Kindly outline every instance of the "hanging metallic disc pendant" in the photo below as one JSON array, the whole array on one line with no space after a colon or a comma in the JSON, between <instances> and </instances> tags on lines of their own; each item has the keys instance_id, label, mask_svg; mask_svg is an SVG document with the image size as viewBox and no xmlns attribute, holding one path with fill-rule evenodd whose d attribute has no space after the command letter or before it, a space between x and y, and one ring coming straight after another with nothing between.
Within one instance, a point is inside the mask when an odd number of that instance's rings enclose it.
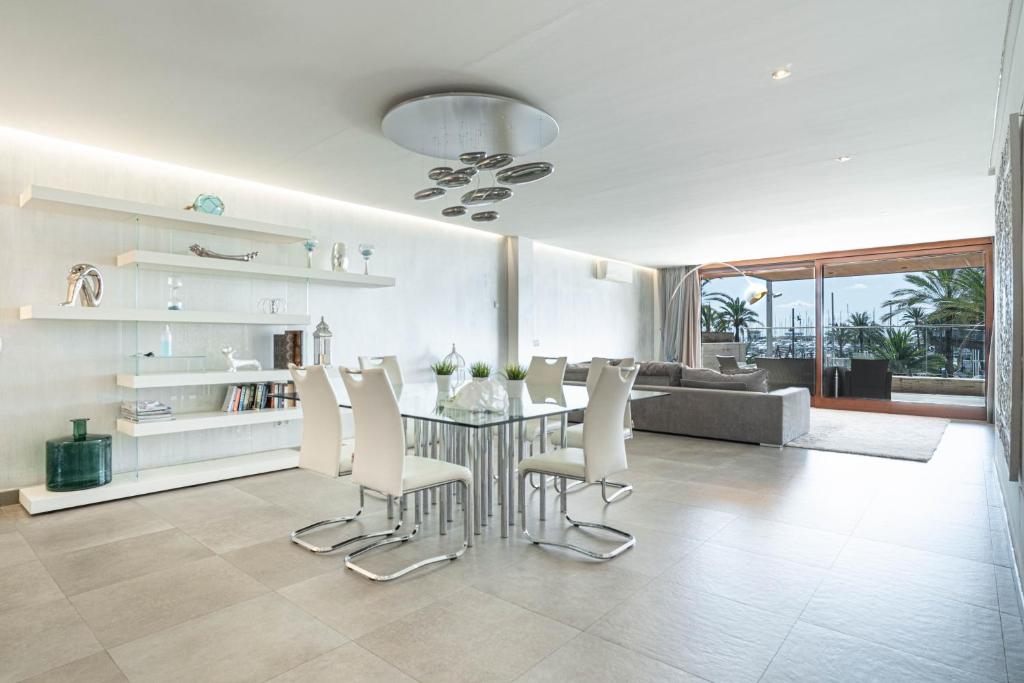
<instances>
[{"instance_id":1,"label":"hanging metallic disc pendant","mask_svg":"<svg viewBox=\"0 0 1024 683\"><path fill-rule=\"evenodd\" d=\"M435 167L429 171L428 178L435 181L444 176L449 174L453 172L453 169L449 167Z\"/></svg>"},{"instance_id":2,"label":"hanging metallic disc pendant","mask_svg":"<svg viewBox=\"0 0 1024 683\"><path fill-rule=\"evenodd\" d=\"M486 153L481 151L479 152L471 152L460 154L459 159L462 163L474 165L486 157Z\"/></svg>"},{"instance_id":3,"label":"hanging metallic disc pendant","mask_svg":"<svg viewBox=\"0 0 1024 683\"><path fill-rule=\"evenodd\" d=\"M427 188L419 191L414 194L414 199L419 200L428 200L443 196L446 192L446 189L436 187L434 188Z\"/></svg>"},{"instance_id":4,"label":"hanging metallic disc pendant","mask_svg":"<svg viewBox=\"0 0 1024 683\"><path fill-rule=\"evenodd\" d=\"M460 168L453 172L471 177L477 173L477 169L471 165L466 167Z\"/></svg>"},{"instance_id":5,"label":"hanging metallic disc pendant","mask_svg":"<svg viewBox=\"0 0 1024 683\"><path fill-rule=\"evenodd\" d=\"M460 205L448 207L442 210L442 215L448 217L456 217L465 215L467 211L465 207Z\"/></svg>"},{"instance_id":6,"label":"hanging metallic disc pendant","mask_svg":"<svg viewBox=\"0 0 1024 683\"><path fill-rule=\"evenodd\" d=\"M509 188L493 186L479 188L466 193L461 198L461 203L470 206L483 205L490 204L505 200L513 196L513 192Z\"/></svg>"},{"instance_id":7,"label":"hanging metallic disc pendant","mask_svg":"<svg viewBox=\"0 0 1024 683\"><path fill-rule=\"evenodd\" d=\"M443 176L437 180L437 184L441 187L448 188L454 188L463 187L471 182L470 176L459 173L451 173Z\"/></svg>"},{"instance_id":8,"label":"hanging metallic disc pendant","mask_svg":"<svg viewBox=\"0 0 1024 683\"><path fill-rule=\"evenodd\" d=\"M472 214L471 219L477 222L486 222L493 221L498 219L499 215L497 211L485 211Z\"/></svg>"},{"instance_id":9,"label":"hanging metallic disc pendant","mask_svg":"<svg viewBox=\"0 0 1024 683\"><path fill-rule=\"evenodd\" d=\"M513 156L509 154L500 153L488 156L477 162L476 167L480 170L495 170L510 165L514 160Z\"/></svg>"},{"instance_id":10,"label":"hanging metallic disc pendant","mask_svg":"<svg viewBox=\"0 0 1024 683\"><path fill-rule=\"evenodd\" d=\"M553 172L553 164L546 162L531 162L507 168L496 174L497 181L504 184L516 185L530 183L545 178Z\"/></svg>"}]
</instances>

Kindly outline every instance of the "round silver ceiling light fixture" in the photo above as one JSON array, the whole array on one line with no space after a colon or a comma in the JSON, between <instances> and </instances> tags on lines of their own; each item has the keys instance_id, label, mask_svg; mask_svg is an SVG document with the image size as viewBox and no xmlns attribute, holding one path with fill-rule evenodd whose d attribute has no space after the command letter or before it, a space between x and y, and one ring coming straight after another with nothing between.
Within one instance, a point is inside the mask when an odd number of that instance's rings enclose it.
<instances>
[{"instance_id":1,"label":"round silver ceiling light fixture","mask_svg":"<svg viewBox=\"0 0 1024 683\"><path fill-rule=\"evenodd\" d=\"M441 177L437 181L438 186L444 188L458 188L467 185L471 182L471 178L467 175L456 173L452 173Z\"/></svg>"},{"instance_id":2,"label":"round silver ceiling light fixture","mask_svg":"<svg viewBox=\"0 0 1024 683\"><path fill-rule=\"evenodd\" d=\"M414 194L414 199L420 201L434 199L442 196L446 194L446 190L438 187L428 188L420 190Z\"/></svg>"},{"instance_id":3,"label":"round silver ceiling light fixture","mask_svg":"<svg viewBox=\"0 0 1024 683\"><path fill-rule=\"evenodd\" d=\"M496 176L498 182L505 184L517 185L531 183L549 176L553 171L553 165L547 162L532 162L530 163L522 164L505 169L499 172Z\"/></svg>"},{"instance_id":4,"label":"round silver ceiling light fixture","mask_svg":"<svg viewBox=\"0 0 1024 683\"><path fill-rule=\"evenodd\" d=\"M472 214L471 219L477 222L490 222L498 219L499 215L498 211L484 211Z\"/></svg>"},{"instance_id":5,"label":"round silver ceiling light fixture","mask_svg":"<svg viewBox=\"0 0 1024 683\"><path fill-rule=\"evenodd\" d=\"M475 206L491 204L509 199L514 195L511 189L495 186L478 188L462 195L461 200L462 204L468 206Z\"/></svg>"},{"instance_id":6,"label":"round silver ceiling light fixture","mask_svg":"<svg viewBox=\"0 0 1024 683\"><path fill-rule=\"evenodd\" d=\"M419 201L443 196L446 188L464 187L475 177L479 187L463 195L461 203L471 206L490 204L512 198L512 190L495 184L518 185L530 183L550 176L554 167L550 162L534 161L512 166L516 159L539 151L554 141L559 132L558 125L550 115L538 108L516 99L492 94L465 92L445 92L408 99L394 106L383 117L381 125L384 135L404 148L432 158L447 160L452 166L463 165L456 170L446 165L432 168L427 176L439 186L422 190L413 195ZM446 218L466 215L465 206L453 206L441 211ZM497 212L484 211L472 215L474 221L492 221L498 218ZM487 180L481 180L489 171L491 175Z\"/></svg>"}]
</instances>

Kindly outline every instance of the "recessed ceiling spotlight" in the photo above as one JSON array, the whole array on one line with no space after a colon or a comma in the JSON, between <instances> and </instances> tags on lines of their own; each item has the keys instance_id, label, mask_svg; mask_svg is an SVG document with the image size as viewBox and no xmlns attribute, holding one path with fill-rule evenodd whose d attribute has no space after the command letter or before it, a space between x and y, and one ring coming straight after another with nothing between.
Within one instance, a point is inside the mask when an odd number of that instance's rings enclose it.
<instances>
[{"instance_id":1,"label":"recessed ceiling spotlight","mask_svg":"<svg viewBox=\"0 0 1024 683\"><path fill-rule=\"evenodd\" d=\"M784 80L792 75L792 71L788 68L783 67L772 71L770 75L773 80Z\"/></svg>"},{"instance_id":2,"label":"recessed ceiling spotlight","mask_svg":"<svg viewBox=\"0 0 1024 683\"><path fill-rule=\"evenodd\" d=\"M842 155L835 158L835 160L839 163L845 163L851 160L853 158L850 156L846 155Z\"/></svg>"}]
</instances>

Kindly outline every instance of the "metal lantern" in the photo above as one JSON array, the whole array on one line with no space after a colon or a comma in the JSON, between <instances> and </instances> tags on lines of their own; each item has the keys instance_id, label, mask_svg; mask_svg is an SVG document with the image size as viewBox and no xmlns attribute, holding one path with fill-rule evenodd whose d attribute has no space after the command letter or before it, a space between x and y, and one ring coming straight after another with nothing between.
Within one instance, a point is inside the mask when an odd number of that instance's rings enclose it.
<instances>
[{"instance_id":1,"label":"metal lantern","mask_svg":"<svg viewBox=\"0 0 1024 683\"><path fill-rule=\"evenodd\" d=\"M453 343L451 352L441 360L446 363L451 363L455 368L453 375L455 386L460 385L466 381L466 362L463 356L459 354L456 350L455 344Z\"/></svg>"},{"instance_id":2,"label":"metal lantern","mask_svg":"<svg viewBox=\"0 0 1024 683\"><path fill-rule=\"evenodd\" d=\"M313 336L314 364L325 366L331 365L331 346L332 332L322 316L314 331Z\"/></svg>"}]
</instances>

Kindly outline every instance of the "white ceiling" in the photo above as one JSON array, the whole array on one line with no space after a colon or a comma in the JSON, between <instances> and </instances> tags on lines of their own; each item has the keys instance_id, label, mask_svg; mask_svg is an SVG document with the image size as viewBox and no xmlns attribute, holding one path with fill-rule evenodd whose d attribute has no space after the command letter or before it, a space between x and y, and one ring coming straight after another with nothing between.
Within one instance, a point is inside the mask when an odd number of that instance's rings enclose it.
<instances>
[{"instance_id":1,"label":"white ceiling","mask_svg":"<svg viewBox=\"0 0 1024 683\"><path fill-rule=\"evenodd\" d=\"M5 0L0 6L0 125L379 207L437 218L445 201L414 203L431 162L391 143L380 133L380 118L390 105L412 94L455 89L516 95L550 112L561 125L559 140L532 158L555 162L554 176L518 190L488 229L648 265L691 263L985 235L992 232L993 183L987 168L1007 0L660 0L513 0L393 0L382 2L243 0L108 0L90 3L55 0ZM794 76L776 83L768 72L789 63ZM845 154L854 158L843 165L832 159Z\"/></svg>"}]
</instances>

